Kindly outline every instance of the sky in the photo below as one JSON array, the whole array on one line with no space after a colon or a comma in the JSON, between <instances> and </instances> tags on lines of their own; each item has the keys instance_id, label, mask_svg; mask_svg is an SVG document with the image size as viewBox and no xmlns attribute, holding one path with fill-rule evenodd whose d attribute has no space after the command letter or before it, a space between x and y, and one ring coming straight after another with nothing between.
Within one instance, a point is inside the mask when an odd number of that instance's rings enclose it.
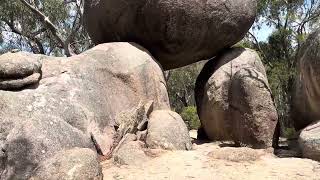
<instances>
[{"instance_id":1,"label":"sky","mask_svg":"<svg viewBox=\"0 0 320 180\"><path fill-rule=\"evenodd\" d=\"M257 37L258 41L267 41L267 39L274 30L274 28L272 27L270 27L265 24L263 24L260 30L256 30L252 31L256 37Z\"/></svg>"}]
</instances>

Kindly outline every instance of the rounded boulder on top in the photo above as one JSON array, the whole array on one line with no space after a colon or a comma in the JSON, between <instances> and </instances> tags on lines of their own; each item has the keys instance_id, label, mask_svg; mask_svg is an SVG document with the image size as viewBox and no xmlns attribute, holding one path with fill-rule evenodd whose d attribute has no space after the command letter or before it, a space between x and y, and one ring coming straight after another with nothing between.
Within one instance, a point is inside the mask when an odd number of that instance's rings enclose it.
<instances>
[{"instance_id":1,"label":"rounded boulder on top","mask_svg":"<svg viewBox=\"0 0 320 180\"><path fill-rule=\"evenodd\" d=\"M256 0L208 0L204 1L192 0L137 0L133 1L125 0L121 1L117 0L86 0L84 11L85 24L90 35L95 44L110 42L134 42L140 44L149 51L159 62L165 70L176 68L191 64L198 61L216 56L222 49L230 47L242 39L253 23L256 16Z\"/></svg>"}]
</instances>

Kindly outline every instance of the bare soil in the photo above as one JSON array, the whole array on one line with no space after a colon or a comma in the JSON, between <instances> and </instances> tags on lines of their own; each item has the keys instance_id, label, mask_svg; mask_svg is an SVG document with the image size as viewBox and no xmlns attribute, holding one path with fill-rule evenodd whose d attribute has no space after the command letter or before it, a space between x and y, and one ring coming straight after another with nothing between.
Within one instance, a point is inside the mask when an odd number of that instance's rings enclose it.
<instances>
[{"instance_id":1,"label":"bare soil","mask_svg":"<svg viewBox=\"0 0 320 180\"><path fill-rule=\"evenodd\" d=\"M231 144L224 142L215 142L213 143L205 143L199 144L193 143L193 151L172 151L154 150L149 152L153 157L151 160L135 166L125 165L115 165L112 160L102 161L104 179L111 180L148 180L152 179L159 180L182 180L186 179L217 180L274 180L320 180L320 163L309 159L291 158L281 158L274 156L272 150L256 150L248 148L243 148L227 147Z\"/></svg>"}]
</instances>

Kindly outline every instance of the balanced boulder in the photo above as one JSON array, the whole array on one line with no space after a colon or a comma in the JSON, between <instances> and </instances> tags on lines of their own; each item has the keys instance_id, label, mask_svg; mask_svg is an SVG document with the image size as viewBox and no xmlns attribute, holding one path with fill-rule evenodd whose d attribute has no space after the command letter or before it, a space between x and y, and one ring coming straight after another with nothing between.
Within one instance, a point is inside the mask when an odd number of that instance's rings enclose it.
<instances>
[{"instance_id":1,"label":"balanced boulder","mask_svg":"<svg viewBox=\"0 0 320 180\"><path fill-rule=\"evenodd\" d=\"M198 112L201 121L202 127L208 138L212 140L232 140L238 143L256 148L262 148L271 147L273 136L277 122L277 113L273 102L264 67L257 53L252 50L241 48L234 48L228 50L219 57L209 61L204 67L197 80L196 85L195 93Z\"/></svg>"},{"instance_id":2,"label":"balanced boulder","mask_svg":"<svg viewBox=\"0 0 320 180\"><path fill-rule=\"evenodd\" d=\"M292 100L293 100L292 107L291 116L293 120L296 130L300 130L306 127L312 123L320 120L320 28L317 31L310 35L305 43L302 47L299 53L298 58L298 75L296 80L295 87Z\"/></svg>"},{"instance_id":3,"label":"balanced boulder","mask_svg":"<svg viewBox=\"0 0 320 180\"><path fill-rule=\"evenodd\" d=\"M154 57L158 60L165 70L181 67L205 59L211 58L223 49L231 46L241 40L250 28L254 21L256 14L256 0L250 0L209 1L187 0L182 1L172 0L137 0L133 1L105 0L85 0L84 15L85 23L90 36L96 44L121 41L126 42L135 42L141 45L150 51Z\"/></svg>"}]
</instances>

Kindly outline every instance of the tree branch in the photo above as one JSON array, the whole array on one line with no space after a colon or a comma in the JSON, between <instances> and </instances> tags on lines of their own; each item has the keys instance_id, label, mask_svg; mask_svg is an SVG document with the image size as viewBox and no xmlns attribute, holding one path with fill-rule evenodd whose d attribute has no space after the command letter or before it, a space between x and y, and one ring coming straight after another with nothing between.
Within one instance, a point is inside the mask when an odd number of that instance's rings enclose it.
<instances>
[{"instance_id":1,"label":"tree branch","mask_svg":"<svg viewBox=\"0 0 320 180\"><path fill-rule=\"evenodd\" d=\"M2 19L2 21L6 23L13 33L17 34L21 36L23 36L32 41L36 44L38 48L36 52L34 47L30 42L29 44L31 48L32 48L34 53L36 53L45 54L43 45L42 44L39 39L34 36L33 34L25 33L22 31L21 31L15 27L13 22L11 22L5 19Z\"/></svg>"},{"instance_id":2,"label":"tree branch","mask_svg":"<svg viewBox=\"0 0 320 180\"><path fill-rule=\"evenodd\" d=\"M66 55L68 57L72 55L70 49L69 45L63 41L61 36L58 33L56 26L51 22L47 16L46 16L40 11L35 7L33 6L25 0L21 0L19 1L23 4L34 13L43 24L47 27L58 42L64 50Z\"/></svg>"}]
</instances>

